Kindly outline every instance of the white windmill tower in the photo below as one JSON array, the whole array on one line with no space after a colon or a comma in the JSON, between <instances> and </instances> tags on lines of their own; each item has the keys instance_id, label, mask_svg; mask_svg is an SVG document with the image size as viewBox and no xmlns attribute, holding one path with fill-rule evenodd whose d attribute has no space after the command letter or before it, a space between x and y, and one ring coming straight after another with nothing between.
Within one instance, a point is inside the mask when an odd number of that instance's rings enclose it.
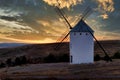
<instances>
[{"instance_id":1,"label":"white windmill tower","mask_svg":"<svg viewBox=\"0 0 120 80\"><path fill-rule=\"evenodd\" d=\"M86 10L87 10L84 15L79 21L75 27L73 29L72 27L67 19L64 14L65 14L63 10L62 12L61 8L60 10L59 7L54 8L56 9L56 11L60 16L61 17L63 18L68 25L70 29L70 30L64 37L60 42L60 44L59 44L54 48L57 49L61 46L62 43L68 36L70 33L70 46L69 44L70 52L70 63L73 64L89 63L93 63L94 61L94 40L92 39L96 39L95 40L100 47L103 51L105 53L106 61L112 61L110 57L108 55L105 50L99 42L95 37L94 35L94 31L84 22L84 18L88 15L89 11L88 7Z\"/></svg>"},{"instance_id":2,"label":"white windmill tower","mask_svg":"<svg viewBox=\"0 0 120 80\"><path fill-rule=\"evenodd\" d=\"M92 34L94 31L82 20L80 20L76 26L72 29L71 28L70 35L70 63L73 64L88 63L93 63L94 61L94 42L93 37L89 32L89 30Z\"/></svg>"}]
</instances>

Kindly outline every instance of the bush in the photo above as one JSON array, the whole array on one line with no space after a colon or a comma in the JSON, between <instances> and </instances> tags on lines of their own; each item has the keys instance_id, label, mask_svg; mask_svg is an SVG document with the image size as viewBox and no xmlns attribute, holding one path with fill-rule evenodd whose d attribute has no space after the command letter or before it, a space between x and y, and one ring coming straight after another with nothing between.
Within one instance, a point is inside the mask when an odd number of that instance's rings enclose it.
<instances>
[{"instance_id":1,"label":"bush","mask_svg":"<svg viewBox=\"0 0 120 80\"><path fill-rule=\"evenodd\" d=\"M6 64L8 67L12 66L12 62L11 58L10 58L6 60Z\"/></svg>"},{"instance_id":2,"label":"bush","mask_svg":"<svg viewBox=\"0 0 120 80\"><path fill-rule=\"evenodd\" d=\"M103 57L103 61L104 60L108 62L111 60L112 61L111 59L112 58L106 55Z\"/></svg>"},{"instance_id":3,"label":"bush","mask_svg":"<svg viewBox=\"0 0 120 80\"><path fill-rule=\"evenodd\" d=\"M21 64L26 64L27 62L27 58L25 56L21 56L20 58L21 60Z\"/></svg>"},{"instance_id":4,"label":"bush","mask_svg":"<svg viewBox=\"0 0 120 80\"><path fill-rule=\"evenodd\" d=\"M98 61L102 59L101 58L99 54L96 54L94 57L94 61Z\"/></svg>"},{"instance_id":5,"label":"bush","mask_svg":"<svg viewBox=\"0 0 120 80\"><path fill-rule=\"evenodd\" d=\"M0 67L0 68L4 68L6 66L5 63L1 62Z\"/></svg>"},{"instance_id":6,"label":"bush","mask_svg":"<svg viewBox=\"0 0 120 80\"><path fill-rule=\"evenodd\" d=\"M112 58L116 59L120 59L120 52L119 51L115 53Z\"/></svg>"},{"instance_id":7,"label":"bush","mask_svg":"<svg viewBox=\"0 0 120 80\"><path fill-rule=\"evenodd\" d=\"M44 62L48 63L52 63L56 62L56 58L55 57L53 54L49 54L48 56L44 58Z\"/></svg>"},{"instance_id":8,"label":"bush","mask_svg":"<svg viewBox=\"0 0 120 80\"><path fill-rule=\"evenodd\" d=\"M58 62L69 62L69 55L68 54L64 54L58 57L58 60L59 58Z\"/></svg>"},{"instance_id":9,"label":"bush","mask_svg":"<svg viewBox=\"0 0 120 80\"><path fill-rule=\"evenodd\" d=\"M16 57L15 61L15 65L21 65L21 61L19 57Z\"/></svg>"}]
</instances>

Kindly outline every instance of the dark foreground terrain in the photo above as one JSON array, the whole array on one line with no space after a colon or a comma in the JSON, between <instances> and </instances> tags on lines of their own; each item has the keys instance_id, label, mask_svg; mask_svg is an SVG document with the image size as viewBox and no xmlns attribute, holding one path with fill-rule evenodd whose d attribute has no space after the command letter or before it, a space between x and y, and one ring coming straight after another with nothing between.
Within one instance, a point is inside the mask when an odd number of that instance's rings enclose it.
<instances>
[{"instance_id":1,"label":"dark foreground terrain","mask_svg":"<svg viewBox=\"0 0 120 80\"><path fill-rule=\"evenodd\" d=\"M18 47L8 48L0 48L0 60L3 60L7 58L15 58L16 56L20 56L24 55L28 57L35 58L40 57L42 58L48 55L49 54L60 55L65 54L69 54L69 44L67 41L66 43L62 43L61 47L59 49L55 50L54 49L59 43L42 44L30 44ZM120 51L120 40L111 40L107 41L100 41L100 42L109 55L112 56L115 52ZM96 54L101 54L99 55L104 56L104 54L102 50L100 48L96 43L95 41L94 52Z\"/></svg>"},{"instance_id":2,"label":"dark foreground terrain","mask_svg":"<svg viewBox=\"0 0 120 80\"><path fill-rule=\"evenodd\" d=\"M75 64L75 65L67 63L58 63L42 64L29 64L21 66L12 67L6 68L1 69L0 71L0 75L1 79L12 80L120 80L120 60L113 60L113 62L109 62L101 61L96 62L93 64Z\"/></svg>"},{"instance_id":3,"label":"dark foreground terrain","mask_svg":"<svg viewBox=\"0 0 120 80\"><path fill-rule=\"evenodd\" d=\"M45 63L29 64L29 63L17 66L9 67L5 66L7 67L0 68L0 79L5 80L120 80L120 59L113 59L113 62L107 62L100 60L101 61L97 61L93 64L77 64L61 63ZM54 50L54 47L59 43L55 43L53 44L33 44L27 45L11 48L4 48L0 49L0 60L1 62L5 62L8 58L14 59L16 56L20 56L24 55L28 58L33 58L40 57L42 58L48 55L49 54L59 55L64 54L69 54L69 43L63 43L59 50ZM115 40L113 41L100 41L100 42L103 46L109 55L113 57L114 53L120 51L120 42L119 40ZM104 54L97 44L95 42L95 54L99 54L100 56L104 56Z\"/></svg>"}]
</instances>

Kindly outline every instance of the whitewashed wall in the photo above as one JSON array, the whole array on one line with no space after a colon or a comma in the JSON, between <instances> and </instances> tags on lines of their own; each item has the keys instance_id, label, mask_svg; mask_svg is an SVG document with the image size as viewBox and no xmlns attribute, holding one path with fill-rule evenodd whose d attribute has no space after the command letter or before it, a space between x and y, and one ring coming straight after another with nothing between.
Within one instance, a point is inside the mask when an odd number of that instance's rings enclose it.
<instances>
[{"instance_id":1,"label":"whitewashed wall","mask_svg":"<svg viewBox=\"0 0 120 80\"><path fill-rule=\"evenodd\" d=\"M69 63L74 64L89 63L93 63L94 61L94 43L92 35L88 32L70 32L70 62L71 60L73 61ZM71 58L72 55L72 60Z\"/></svg>"}]
</instances>

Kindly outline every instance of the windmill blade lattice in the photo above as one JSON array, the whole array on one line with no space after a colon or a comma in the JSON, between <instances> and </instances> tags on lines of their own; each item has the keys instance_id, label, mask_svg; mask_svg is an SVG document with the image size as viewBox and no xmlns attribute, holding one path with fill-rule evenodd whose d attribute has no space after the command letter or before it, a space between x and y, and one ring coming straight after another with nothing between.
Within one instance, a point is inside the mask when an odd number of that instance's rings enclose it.
<instances>
[{"instance_id":1,"label":"windmill blade lattice","mask_svg":"<svg viewBox=\"0 0 120 80\"><path fill-rule=\"evenodd\" d=\"M71 30L72 28L72 27L67 19L64 15L64 14L60 9L60 8L56 6L56 10L60 13L58 14L61 14L62 18L65 20L68 25Z\"/></svg>"},{"instance_id":2,"label":"windmill blade lattice","mask_svg":"<svg viewBox=\"0 0 120 80\"><path fill-rule=\"evenodd\" d=\"M94 33L91 33L88 29L88 31L93 37L99 46L103 51L107 59L105 60L108 61L112 61L112 60L107 53L103 47L97 39L93 34ZM60 7L56 7L58 11L61 15L68 25L71 30L72 28L72 27L67 19L59 8ZM88 13L91 11L88 7L85 13L79 21L81 20L85 20L88 15ZM62 40L59 45L57 45L56 49L58 49L64 40L65 39L67 38L70 33L70 32L67 34L66 35Z\"/></svg>"},{"instance_id":3,"label":"windmill blade lattice","mask_svg":"<svg viewBox=\"0 0 120 80\"><path fill-rule=\"evenodd\" d=\"M62 22L66 25L64 26L68 26L66 27L69 28L68 24L66 22L63 17L59 12L57 8L56 7L54 8L56 12L60 18L61 20L62 18ZM67 18L69 17L65 16L67 20ZM64 13L65 15L65 12Z\"/></svg>"},{"instance_id":4,"label":"windmill blade lattice","mask_svg":"<svg viewBox=\"0 0 120 80\"><path fill-rule=\"evenodd\" d=\"M70 32L68 33L67 33L59 43L54 49L57 50L60 48L64 40L69 36Z\"/></svg>"}]
</instances>

